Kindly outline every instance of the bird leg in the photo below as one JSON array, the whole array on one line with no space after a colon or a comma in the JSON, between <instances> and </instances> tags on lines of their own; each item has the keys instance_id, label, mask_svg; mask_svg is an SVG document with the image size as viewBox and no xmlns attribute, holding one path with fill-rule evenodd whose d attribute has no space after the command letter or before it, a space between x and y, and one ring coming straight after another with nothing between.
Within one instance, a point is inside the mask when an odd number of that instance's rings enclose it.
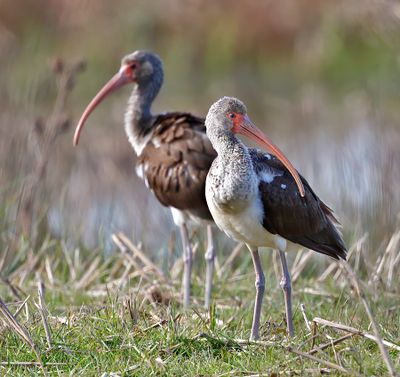
<instances>
[{"instance_id":1,"label":"bird leg","mask_svg":"<svg viewBox=\"0 0 400 377\"><path fill-rule=\"evenodd\" d=\"M188 307L190 304L190 294L191 282L192 260L192 249L190 243L188 231L187 227L184 222L180 227L182 241L183 251L184 272L183 281L183 294L184 298L183 301L185 307Z\"/></svg>"},{"instance_id":2,"label":"bird leg","mask_svg":"<svg viewBox=\"0 0 400 377\"><path fill-rule=\"evenodd\" d=\"M292 314L292 308L291 285L291 280L290 273L288 269L286 257L285 252L281 250L279 250L282 268L282 277L280 285L283 290L285 299L286 316L287 322L287 328L289 336L292 337L294 336L294 330Z\"/></svg>"},{"instance_id":3,"label":"bird leg","mask_svg":"<svg viewBox=\"0 0 400 377\"><path fill-rule=\"evenodd\" d=\"M250 339L255 340L259 339L259 335L260 317L263 297L265 289L265 278L262 267L258 251L258 248L249 248L251 252L256 277L255 282L256 291L256 295L254 307L253 319Z\"/></svg>"},{"instance_id":4,"label":"bird leg","mask_svg":"<svg viewBox=\"0 0 400 377\"><path fill-rule=\"evenodd\" d=\"M211 225L207 225L207 249L205 254L206 266L206 273L205 296L205 303L204 305L207 310L210 306L211 298L212 288L214 268L215 248L213 236L212 227Z\"/></svg>"}]
</instances>

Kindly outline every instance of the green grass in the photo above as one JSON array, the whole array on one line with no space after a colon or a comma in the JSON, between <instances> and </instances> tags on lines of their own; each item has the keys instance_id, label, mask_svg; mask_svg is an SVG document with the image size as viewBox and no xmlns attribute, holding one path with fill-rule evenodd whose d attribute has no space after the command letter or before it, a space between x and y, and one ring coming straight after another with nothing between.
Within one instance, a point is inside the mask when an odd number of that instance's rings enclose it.
<instances>
[{"instance_id":1,"label":"green grass","mask_svg":"<svg viewBox=\"0 0 400 377\"><path fill-rule=\"evenodd\" d=\"M196 266L193 286L194 300L192 308L184 311L180 299L180 261L176 262L165 276L156 275L142 264L142 278L136 277L138 270L127 264L127 257L119 253L108 259L102 258L93 274L85 275L98 252L63 250L61 243L45 240L39 260L32 268L33 255L16 256L17 261L8 272L9 282L21 298L17 300L6 282L0 285L0 296L6 301L11 312L16 311L21 299L31 295L18 317L19 322L27 329L40 354L46 372L50 375L98 375L115 373L122 376L165 375L169 376L264 375L320 374L322 368L329 369L333 375L343 375L338 370L290 351L288 347L306 353L317 346L341 337L345 332L318 325L312 328L313 336L307 328L299 306L302 302L309 320L319 317L373 333L363 307L343 276L334 279L335 271L325 281L318 283L317 278L324 269L315 260L309 259L299 279L293 282L296 336L292 341L286 337L283 296L274 273L272 252L265 252L262 259L266 268L267 286L262 315L262 344L246 343L238 341L248 339L251 324L254 288L251 260L245 250L216 278L213 308L208 312L201 307L203 288L203 264L200 251L196 256ZM346 369L353 375L386 375L387 369L375 342L360 336L353 336L314 354L318 358ZM383 273L380 281L363 286L380 327L382 338L399 345L400 301L396 285L392 290L382 290L387 275ZM38 365L23 366L10 363L38 361L35 354L25 342L10 328L0 324L0 373L7 375L34 375L43 373ZM36 283L40 276L46 287L46 300L52 343L49 350L43 323L34 302L38 302ZM398 370L400 352L390 348L390 355Z\"/></svg>"},{"instance_id":2,"label":"green grass","mask_svg":"<svg viewBox=\"0 0 400 377\"><path fill-rule=\"evenodd\" d=\"M314 324L309 332L299 306L303 303L308 320L319 317L373 334L370 320L353 286L334 268L325 280L319 279L331 261L314 258L308 259L293 286L295 339L286 338L283 298L271 251L263 254L267 285L262 314L262 338L259 344L239 342L249 338L254 298L254 276L250 256L244 249L225 269L217 266L212 309L209 313L202 308L204 265L202 245L197 252L193 283L193 306L186 311L181 304L180 283L183 268L179 261L171 265L158 254L157 266L168 266L161 276L131 253L138 267L129 264L129 257L118 252L106 259L104 249L78 251L66 245L75 244L82 232L102 234L83 217L84 208L72 204L78 196L92 200L121 195L117 188L128 184L121 163L128 155L110 151L110 141L117 137L111 116L97 117L101 132L92 137L105 138L88 154L99 161L97 166L72 158L71 137L57 145L31 130L35 117L42 113L49 131L66 113L78 117L87 101L118 67L120 56L137 48L153 49L164 58L166 73L166 83L157 105L159 109L185 109L201 114L218 95L231 94L250 102L255 119L289 137L321 129L336 124L336 133L351 138L358 136L349 131L364 128L376 136L378 157L364 158L371 144L353 148L336 141L338 157L331 165L341 187L348 187L338 202L349 203L339 214L343 217L346 242L367 231L368 238L359 244L350 258L385 341L400 345L400 298L398 202L396 166L399 113L399 35L390 6L356 14L327 4L325 12L302 12L303 7L270 8L270 20L258 16L264 9L263 2L207 9L194 15L192 7L170 12L149 2L136 2L133 11L119 0L111 8L85 5L83 14L80 6L44 12L42 3L30 1L5 23L3 68L0 73L0 90L3 130L9 130L0 148L0 297L13 314L28 299L16 319L26 328L38 354L4 321L4 313L0 312L0 375L69 375L178 376L319 375L322 371L341 376L340 367L355 375L388 375L388 370L375 341L356 335L314 353L319 361L293 351L307 353L348 333ZM88 71L80 76L68 106L52 115L50 108L61 86L55 84L46 62L56 56L83 57L88 63ZM47 172L34 187L37 194L30 212L35 238L19 239L24 193L49 147ZM45 282L47 314L52 341L49 347L38 307L37 280ZM371 171L361 183L373 187L359 209L359 187L350 179L366 163ZM48 238L49 209L59 208L63 240ZM400 352L389 347L390 358L400 375ZM148 227L138 238L145 243L152 234ZM90 176L103 191L94 190L85 177ZM124 229L134 229L141 220L129 221ZM301 147L314 149L314 136ZM134 200L130 193L119 198L122 203ZM223 265L228 255L218 254L219 266ZM292 256L290 267L299 267ZM64 17L77 13L84 18ZM243 19L252 20L242 28ZM9 0L10 16L14 8ZM96 208L96 201L86 208ZM304 166L311 164L308 155ZM155 256L155 250L144 250ZM111 163L104 163L103 154ZM143 185L132 188L142 191Z\"/></svg>"}]
</instances>

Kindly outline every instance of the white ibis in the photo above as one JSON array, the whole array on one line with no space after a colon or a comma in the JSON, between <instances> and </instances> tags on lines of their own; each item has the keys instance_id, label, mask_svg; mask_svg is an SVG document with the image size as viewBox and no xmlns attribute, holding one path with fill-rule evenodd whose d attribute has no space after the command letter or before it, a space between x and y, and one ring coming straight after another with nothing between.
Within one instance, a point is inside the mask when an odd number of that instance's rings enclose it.
<instances>
[{"instance_id":1,"label":"white ibis","mask_svg":"<svg viewBox=\"0 0 400 377\"><path fill-rule=\"evenodd\" d=\"M216 154L205 132L204 120L185 112L174 112L152 115L151 106L163 83L163 68L161 60L155 53L144 51L137 51L124 57L119 71L98 93L86 108L77 126L74 137L74 145L78 144L81 131L89 115L106 96L126 84L133 83L133 88L125 115L125 130L129 140L138 157L136 167L137 174L144 180L146 185L163 205L171 209L175 224L180 227L184 256L184 305L188 307L190 300L190 285L192 265L192 252L188 232L187 223L193 220L198 223L206 223L208 245L205 256L207 262L205 300L205 306L208 307L210 302L215 252L211 225L212 217L207 206L205 196L205 178Z\"/></svg>"},{"instance_id":2,"label":"white ibis","mask_svg":"<svg viewBox=\"0 0 400 377\"><path fill-rule=\"evenodd\" d=\"M345 259L347 251L340 233L334 224L338 224L332 210L321 201L306 181L283 154L249 119L245 105L236 98L224 97L211 106L205 121L208 136L218 155L212 164L206 180L206 195L207 203L217 226L230 237L246 244L251 253L255 271L256 294L251 335L251 339L258 339L260 316L265 280L257 247L277 247L280 253L283 275L281 283L284 292L288 332L290 336L294 335L291 300L291 283L285 255L286 239L337 259L341 258ZM237 138L236 134L241 134L256 142L275 156L264 153L256 149L248 148Z\"/></svg>"}]
</instances>

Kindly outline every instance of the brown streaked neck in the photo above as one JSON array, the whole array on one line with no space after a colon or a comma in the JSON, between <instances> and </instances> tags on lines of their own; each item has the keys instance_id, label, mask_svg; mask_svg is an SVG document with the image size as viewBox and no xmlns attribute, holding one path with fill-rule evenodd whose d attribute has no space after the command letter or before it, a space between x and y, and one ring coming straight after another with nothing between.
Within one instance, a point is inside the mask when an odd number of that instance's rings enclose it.
<instances>
[{"instance_id":1,"label":"brown streaked neck","mask_svg":"<svg viewBox=\"0 0 400 377\"><path fill-rule=\"evenodd\" d=\"M160 80L154 80L145 86L141 86L140 84L135 84L134 88L128 101L128 105L125 114L125 130L129 141L137 154L140 155L149 138L151 129L152 129L154 118L151 112L151 106L161 87L162 83L162 79Z\"/></svg>"}]
</instances>

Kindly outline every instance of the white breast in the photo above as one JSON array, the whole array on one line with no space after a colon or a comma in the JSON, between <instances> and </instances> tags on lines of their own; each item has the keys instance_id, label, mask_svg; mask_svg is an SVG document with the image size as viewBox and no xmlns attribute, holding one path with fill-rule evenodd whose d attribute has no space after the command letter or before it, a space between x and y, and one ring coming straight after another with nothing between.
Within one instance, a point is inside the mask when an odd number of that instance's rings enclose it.
<instances>
[{"instance_id":1,"label":"white breast","mask_svg":"<svg viewBox=\"0 0 400 377\"><path fill-rule=\"evenodd\" d=\"M240 203L239 210L237 211L232 208L225 208L217 204L214 199L211 190L206 190L206 198L208 206L215 222L219 228L223 231L231 238L237 241L246 243L247 245L255 247L264 246L275 246L274 240L276 238L262 226L263 210L260 200L254 197L245 203Z\"/></svg>"}]
</instances>

